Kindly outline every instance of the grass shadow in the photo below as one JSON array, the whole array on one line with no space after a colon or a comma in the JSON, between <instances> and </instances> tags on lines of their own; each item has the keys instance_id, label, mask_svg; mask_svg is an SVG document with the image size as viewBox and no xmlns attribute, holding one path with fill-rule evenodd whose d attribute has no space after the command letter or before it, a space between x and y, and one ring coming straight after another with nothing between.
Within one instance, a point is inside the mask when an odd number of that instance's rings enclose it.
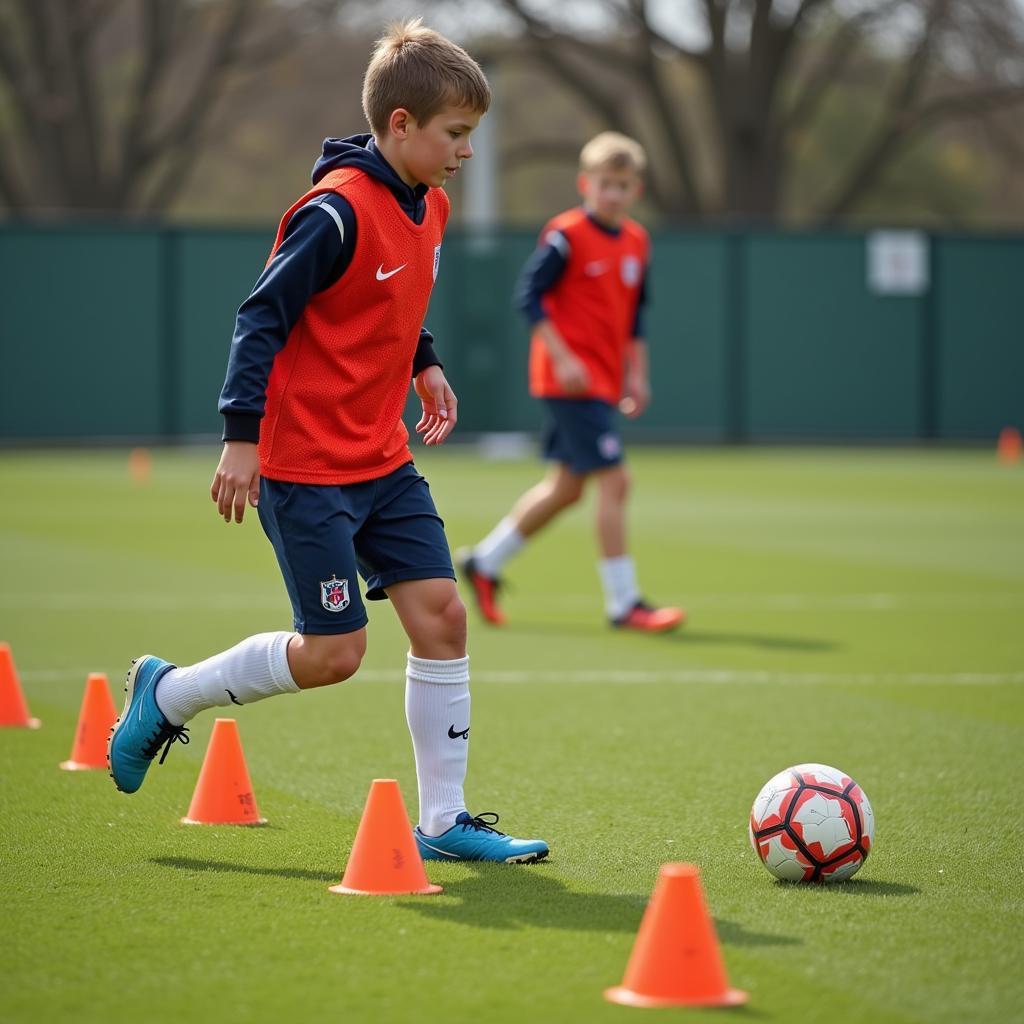
<instances>
[{"instance_id":1,"label":"grass shadow","mask_svg":"<svg viewBox=\"0 0 1024 1024\"><path fill-rule=\"evenodd\" d=\"M714 918L714 924L719 939L724 945L752 947L781 946L790 946L802 944L804 940L790 936L753 932L746 929L742 924L724 919Z\"/></svg>"},{"instance_id":2,"label":"grass shadow","mask_svg":"<svg viewBox=\"0 0 1024 1024\"><path fill-rule=\"evenodd\" d=\"M802 637L794 637L769 634L754 634L733 632L686 629L682 631L665 635L667 639L688 645L729 646L743 646L769 650L804 651L812 652L837 651L841 649L841 645L833 641Z\"/></svg>"},{"instance_id":3,"label":"grass shadow","mask_svg":"<svg viewBox=\"0 0 1024 1024\"><path fill-rule=\"evenodd\" d=\"M234 873L318 881L326 883L333 883L340 880L340 874L296 868L274 867L274 868L176 856L151 857L149 862L162 866L184 871L197 872L211 872Z\"/></svg>"},{"instance_id":4,"label":"grass shadow","mask_svg":"<svg viewBox=\"0 0 1024 1024\"><path fill-rule=\"evenodd\" d=\"M900 897L918 895L923 891L915 886L900 883L853 878L837 884L825 885L820 888L831 894L847 896L867 896Z\"/></svg>"},{"instance_id":5,"label":"grass shadow","mask_svg":"<svg viewBox=\"0 0 1024 1024\"><path fill-rule=\"evenodd\" d=\"M522 869L513 877L506 866L493 864L465 864L474 874L454 881L443 881L445 900L403 900L402 907L424 917L491 930L513 930L525 927L537 927L571 931L591 931L636 933L648 901L649 894L619 894L581 893L570 891L562 882L547 875L542 865ZM750 932L735 922L715 921L719 938L724 944L747 946L792 945L802 941L794 938Z\"/></svg>"},{"instance_id":6,"label":"grass shadow","mask_svg":"<svg viewBox=\"0 0 1024 1024\"><path fill-rule=\"evenodd\" d=\"M644 638L655 642L684 644L694 646L742 646L768 650L820 652L833 652L841 649L841 645L833 641L812 638L706 630L686 627L659 635L649 634ZM591 625L561 622L518 620L507 628L508 633L526 636L551 636L568 637L572 636L590 638L612 636L619 632L605 623L597 622Z\"/></svg>"},{"instance_id":7,"label":"grass shadow","mask_svg":"<svg viewBox=\"0 0 1024 1024\"><path fill-rule=\"evenodd\" d=\"M424 917L491 930L513 930L525 927L536 927L590 931L631 932L636 930L647 902L647 895L576 893L568 891L563 883L547 875L543 866L523 867L514 876L506 865L470 863L459 866L473 871L470 876L454 880L436 879L444 888L443 896L436 900L402 899L401 907Z\"/></svg>"},{"instance_id":8,"label":"grass shadow","mask_svg":"<svg viewBox=\"0 0 1024 1024\"><path fill-rule=\"evenodd\" d=\"M577 636L590 638L613 635L614 631L611 626L603 622L597 621L593 624L568 623L564 622L517 620L506 628L507 634L549 636Z\"/></svg>"}]
</instances>

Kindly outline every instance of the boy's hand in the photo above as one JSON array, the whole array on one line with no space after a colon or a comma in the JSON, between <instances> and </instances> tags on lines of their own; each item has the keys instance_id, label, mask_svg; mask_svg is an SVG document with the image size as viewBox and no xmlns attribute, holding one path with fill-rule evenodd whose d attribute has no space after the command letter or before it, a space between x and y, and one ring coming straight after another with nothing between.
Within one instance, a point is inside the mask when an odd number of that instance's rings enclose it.
<instances>
[{"instance_id":1,"label":"boy's hand","mask_svg":"<svg viewBox=\"0 0 1024 1024\"><path fill-rule=\"evenodd\" d=\"M589 374L584 363L575 355L549 318L537 322L535 329L539 332L550 357L554 374L561 388L568 394L578 394L586 391L590 384Z\"/></svg>"},{"instance_id":2,"label":"boy's hand","mask_svg":"<svg viewBox=\"0 0 1024 1024\"><path fill-rule=\"evenodd\" d=\"M246 498L251 506L256 507L258 503L260 486L259 458L256 444L243 441L226 441L211 487L211 497L226 522L231 522L233 509L235 521L240 524L243 520Z\"/></svg>"},{"instance_id":3,"label":"boy's hand","mask_svg":"<svg viewBox=\"0 0 1024 1024\"><path fill-rule=\"evenodd\" d=\"M414 389L421 401L423 413L415 429L426 445L440 445L455 427L457 420L457 399L439 366L434 365L426 368L414 379Z\"/></svg>"},{"instance_id":4,"label":"boy's hand","mask_svg":"<svg viewBox=\"0 0 1024 1024\"><path fill-rule=\"evenodd\" d=\"M578 394L586 391L590 385L589 375L585 365L574 353L567 349L553 359L553 370L560 385L568 394Z\"/></svg>"},{"instance_id":5,"label":"boy's hand","mask_svg":"<svg viewBox=\"0 0 1024 1024\"><path fill-rule=\"evenodd\" d=\"M629 418L637 418L645 411L649 404L651 395L648 382L643 379L627 379L623 397L619 404L620 411Z\"/></svg>"}]
</instances>

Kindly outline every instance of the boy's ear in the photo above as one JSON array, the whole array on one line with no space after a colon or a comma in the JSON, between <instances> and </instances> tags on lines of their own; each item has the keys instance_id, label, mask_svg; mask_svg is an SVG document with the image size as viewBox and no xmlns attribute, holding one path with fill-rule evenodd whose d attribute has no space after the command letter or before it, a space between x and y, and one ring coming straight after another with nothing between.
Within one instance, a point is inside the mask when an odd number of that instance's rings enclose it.
<instances>
[{"instance_id":1,"label":"boy's ear","mask_svg":"<svg viewBox=\"0 0 1024 1024\"><path fill-rule=\"evenodd\" d=\"M399 139L405 139L408 135L410 127L416 123L410 112L404 108L396 108L390 115L388 123L389 133Z\"/></svg>"},{"instance_id":2,"label":"boy's ear","mask_svg":"<svg viewBox=\"0 0 1024 1024\"><path fill-rule=\"evenodd\" d=\"M585 194L588 178L587 173L582 171L578 173L576 182L577 190L581 196Z\"/></svg>"}]
</instances>

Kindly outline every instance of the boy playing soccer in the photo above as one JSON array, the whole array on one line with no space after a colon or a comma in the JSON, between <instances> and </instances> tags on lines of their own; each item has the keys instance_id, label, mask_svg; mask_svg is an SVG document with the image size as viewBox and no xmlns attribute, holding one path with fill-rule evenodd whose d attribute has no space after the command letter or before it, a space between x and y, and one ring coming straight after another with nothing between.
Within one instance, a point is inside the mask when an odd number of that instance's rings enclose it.
<instances>
[{"instance_id":1,"label":"boy playing soccer","mask_svg":"<svg viewBox=\"0 0 1024 1024\"><path fill-rule=\"evenodd\" d=\"M616 405L630 418L642 414L650 399L646 346L643 340L642 313L650 245L646 231L626 215L641 191L646 158L639 143L615 132L604 132L587 143L582 150L578 185L584 205L556 216L543 229L540 243L524 269L517 290L517 303L532 325L529 372L531 395L543 399L549 419L543 446L552 466L544 479L521 497L506 517L475 547L459 557L483 618L496 625L506 621L496 599L501 568L538 531L579 499L591 477L597 486L597 532L606 611L613 626L648 632L662 632L679 626L686 618L681 608L653 608L640 597L633 562L626 549L626 502L629 486L621 439L614 420Z\"/></svg>"},{"instance_id":2,"label":"boy playing soccer","mask_svg":"<svg viewBox=\"0 0 1024 1024\"><path fill-rule=\"evenodd\" d=\"M544 841L514 839L495 829L496 815L469 815L462 792L468 756L470 702L465 610L458 597L446 537L425 481L414 468L401 418L411 378L424 410L416 429L428 446L442 443L456 424L456 401L422 324L439 261L449 203L442 186L472 154L469 137L491 102L489 87L478 65L461 48L415 21L394 27L378 42L364 79L363 106L373 134L327 140L313 171L313 187L284 214L266 269L238 314L220 407L224 420L224 447L210 493L225 521L242 523L246 500L255 508L275 551L294 610L294 631L258 634L198 664L180 668L149 654L133 662L126 684L127 700L108 743L111 774L120 791L137 791L155 754L188 737L183 725L199 711L340 682L355 674L366 649L366 617L355 576L363 575L368 600L390 599L410 641L406 675L406 714L416 757L420 815L415 835L423 859L532 862L548 855Z\"/></svg>"}]
</instances>

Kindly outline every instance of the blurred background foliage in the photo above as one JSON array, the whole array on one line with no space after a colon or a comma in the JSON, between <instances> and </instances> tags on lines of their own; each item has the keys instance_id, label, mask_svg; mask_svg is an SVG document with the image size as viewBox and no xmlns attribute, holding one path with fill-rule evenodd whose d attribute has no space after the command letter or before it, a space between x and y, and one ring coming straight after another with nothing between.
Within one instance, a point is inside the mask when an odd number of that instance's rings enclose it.
<instances>
[{"instance_id":1,"label":"blurred background foliage","mask_svg":"<svg viewBox=\"0 0 1024 1024\"><path fill-rule=\"evenodd\" d=\"M501 222L532 226L575 199L575 160L581 143L598 130L615 127L642 140L653 160L641 216L654 225L776 224L789 227L888 224L994 231L1024 227L1024 11L1019 0L572 0L554 5L524 0L385 0L371 5L353 0L1 0L0 5L0 208L7 217L98 216L231 224L272 222L305 186L322 137L366 131L360 107L361 78L372 42L389 20L417 15L466 46L485 66L495 88Z\"/></svg>"}]
</instances>

